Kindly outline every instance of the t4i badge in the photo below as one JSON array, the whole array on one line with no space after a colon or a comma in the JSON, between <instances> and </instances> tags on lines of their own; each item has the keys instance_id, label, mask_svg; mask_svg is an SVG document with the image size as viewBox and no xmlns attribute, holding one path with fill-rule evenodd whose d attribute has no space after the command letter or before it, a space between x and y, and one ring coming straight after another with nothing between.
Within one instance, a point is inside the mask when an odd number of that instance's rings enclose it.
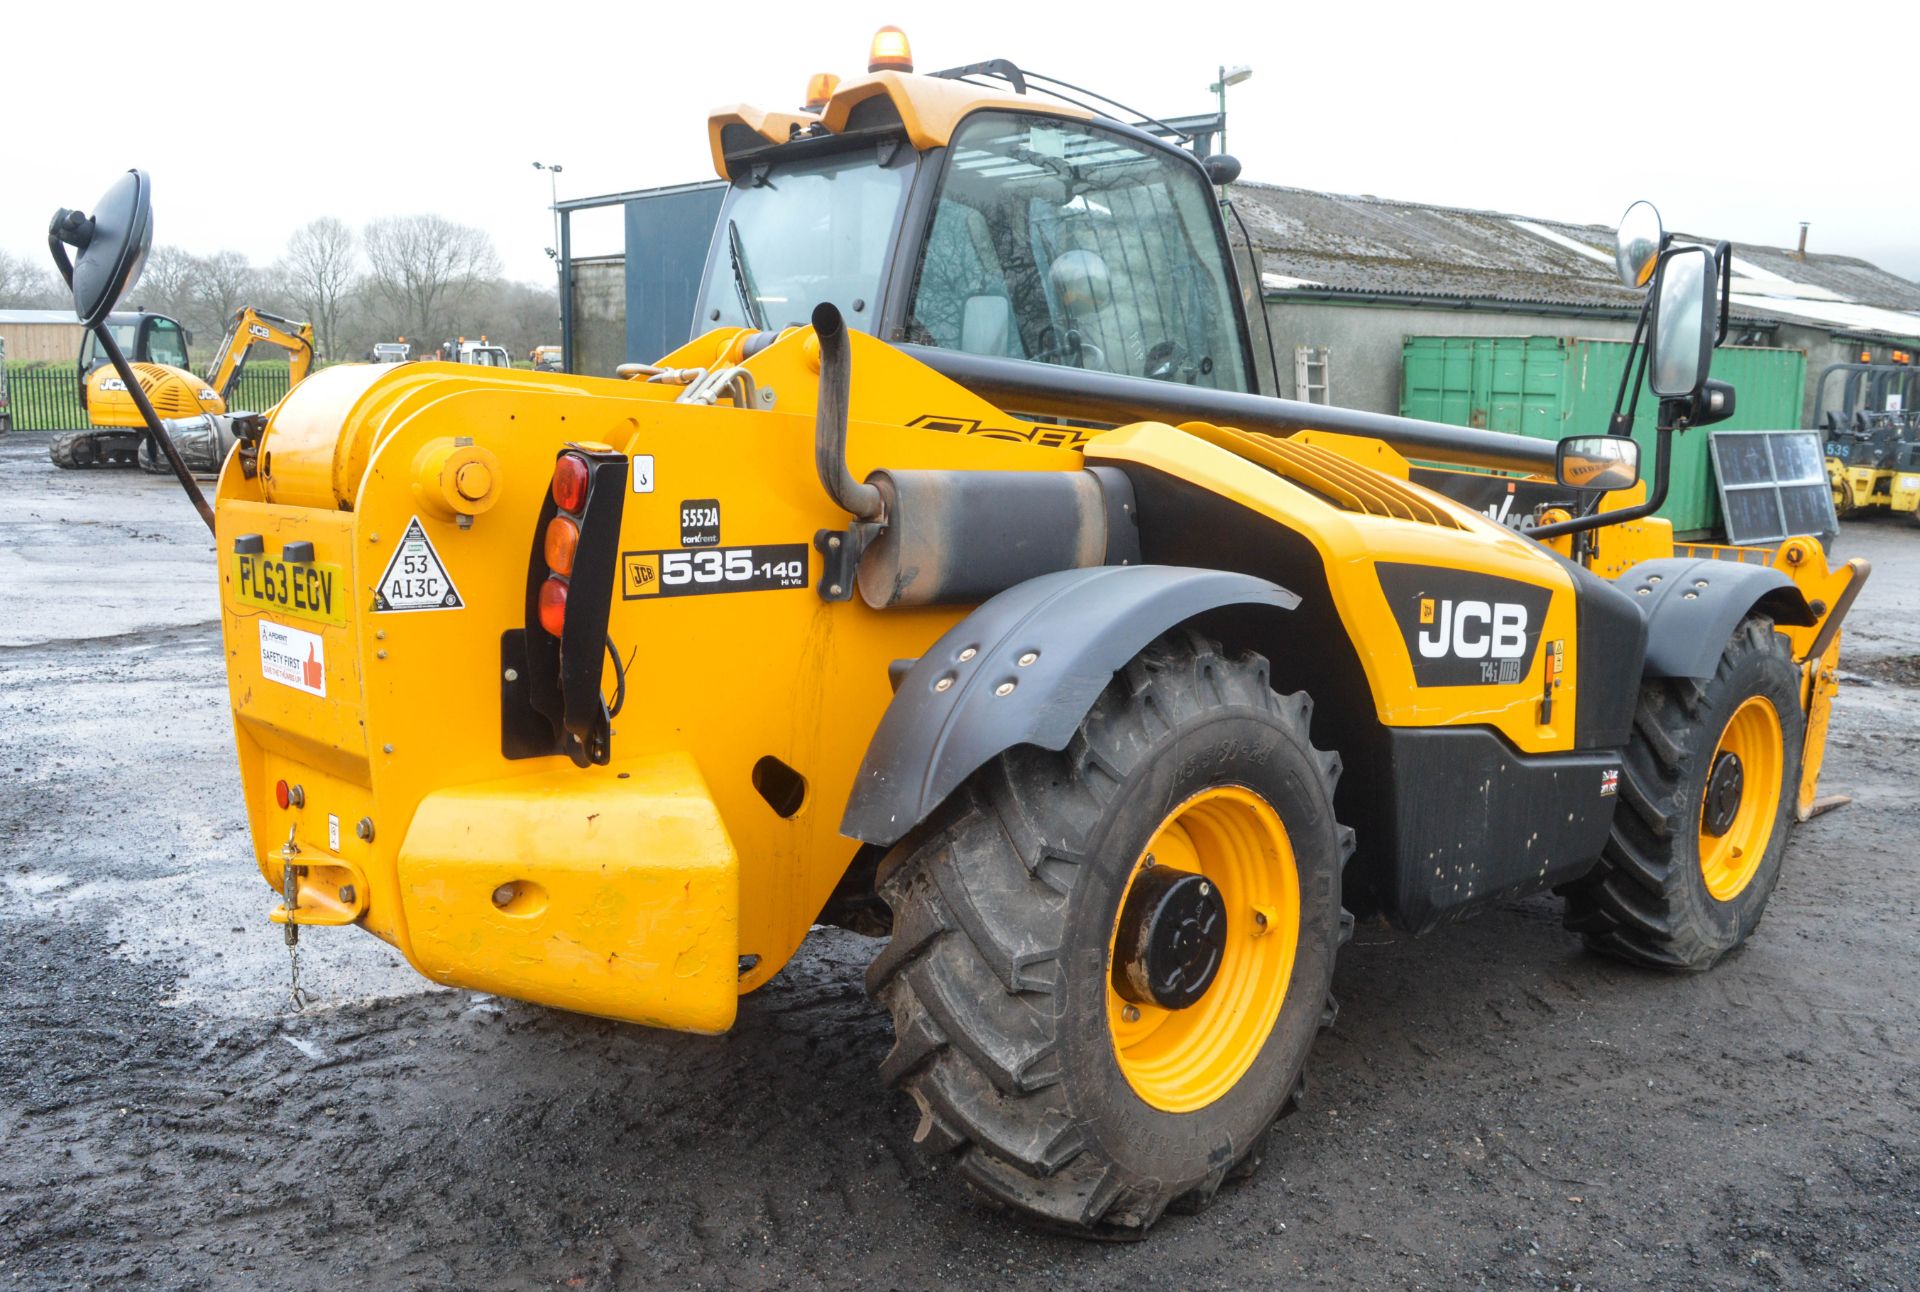
<instances>
[{"instance_id":1,"label":"t4i badge","mask_svg":"<svg viewBox=\"0 0 1920 1292\"><path fill-rule=\"evenodd\" d=\"M375 596L375 610L383 612L454 609L463 607L463 602L444 564L416 516L411 521L380 579Z\"/></svg>"}]
</instances>

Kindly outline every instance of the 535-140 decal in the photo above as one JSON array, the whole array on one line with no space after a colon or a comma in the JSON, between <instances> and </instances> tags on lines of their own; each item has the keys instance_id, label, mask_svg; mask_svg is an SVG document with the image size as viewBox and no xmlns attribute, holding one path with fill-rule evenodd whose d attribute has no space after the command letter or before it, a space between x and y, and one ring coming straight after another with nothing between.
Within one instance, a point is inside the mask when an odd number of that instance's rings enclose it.
<instances>
[{"instance_id":1,"label":"535-140 decal","mask_svg":"<svg viewBox=\"0 0 1920 1292\"><path fill-rule=\"evenodd\" d=\"M621 553L622 596L628 599L803 588L808 585L809 547L803 543L750 547L712 547L695 550L631 551Z\"/></svg>"}]
</instances>

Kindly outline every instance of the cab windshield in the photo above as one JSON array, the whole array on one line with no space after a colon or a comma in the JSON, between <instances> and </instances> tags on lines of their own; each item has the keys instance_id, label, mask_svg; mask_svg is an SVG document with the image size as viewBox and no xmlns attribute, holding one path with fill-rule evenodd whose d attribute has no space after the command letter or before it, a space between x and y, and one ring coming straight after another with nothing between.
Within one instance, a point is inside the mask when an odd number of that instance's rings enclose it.
<instances>
[{"instance_id":1,"label":"cab windshield","mask_svg":"<svg viewBox=\"0 0 1920 1292\"><path fill-rule=\"evenodd\" d=\"M138 322L119 322L111 320L105 325L121 351L130 361L140 361L137 344L139 326ZM93 332L89 330L84 333L80 357L80 368L87 372L108 362L106 355L100 348Z\"/></svg>"},{"instance_id":2,"label":"cab windshield","mask_svg":"<svg viewBox=\"0 0 1920 1292\"><path fill-rule=\"evenodd\" d=\"M1247 363L1212 190L1193 163L1158 145L1073 120L991 111L968 117L952 139L915 284L905 337L925 345L1232 390L1249 390Z\"/></svg>"},{"instance_id":3,"label":"cab windshield","mask_svg":"<svg viewBox=\"0 0 1920 1292\"><path fill-rule=\"evenodd\" d=\"M729 191L715 232L695 331L718 326L751 326L769 330L808 322L815 305L829 302L841 308L849 326L874 333L884 270L917 154L903 144L883 163L875 147L860 147L782 161L738 180Z\"/></svg>"}]
</instances>

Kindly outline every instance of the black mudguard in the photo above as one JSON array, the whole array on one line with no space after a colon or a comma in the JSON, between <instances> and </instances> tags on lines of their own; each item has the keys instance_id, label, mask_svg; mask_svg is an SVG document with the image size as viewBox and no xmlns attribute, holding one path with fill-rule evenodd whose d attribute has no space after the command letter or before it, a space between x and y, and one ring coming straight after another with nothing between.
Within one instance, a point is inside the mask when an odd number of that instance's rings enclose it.
<instances>
[{"instance_id":1,"label":"black mudguard","mask_svg":"<svg viewBox=\"0 0 1920 1292\"><path fill-rule=\"evenodd\" d=\"M1700 558L1662 558L1635 565L1622 576L1617 584L1635 597L1648 621L1648 640L1644 676L1710 679L1736 626L1745 616L1759 609L1779 624L1810 627L1817 619L1804 596L1790 578L1770 566Z\"/></svg>"},{"instance_id":2,"label":"black mudguard","mask_svg":"<svg viewBox=\"0 0 1920 1292\"><path fill-rule=\"evenodd\" d=\"M1175 566L1137 565L1066 570L1028 580L991 598L946 633L907 671L870 744L841 822L842 834L876 845L891 845L910 831L977 769L1008 748L1024 743L1062 750L1115 672L1160 634L1205 612L1233 605L1262 605L1289 611L1300 603L1297 595L1265 579L1231 572Z\"/></svg>"}]
</instances>

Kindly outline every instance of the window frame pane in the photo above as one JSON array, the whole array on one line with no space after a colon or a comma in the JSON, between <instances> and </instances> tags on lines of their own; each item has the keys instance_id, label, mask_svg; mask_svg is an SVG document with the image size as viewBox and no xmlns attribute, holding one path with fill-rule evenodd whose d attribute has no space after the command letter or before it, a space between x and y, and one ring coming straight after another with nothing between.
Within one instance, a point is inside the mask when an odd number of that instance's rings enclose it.
<instances>
[{"instance_id":1,"label":"window frame pane","mask_svg":"<svg viewBox=\"0 0 1920 1292\"><path fill-rule=\"evenodd\" d=\"M920 178L921 158L901 136L890 147L870 136L852 140L827 139L794 143L792 153L749 164L756 169L763 164L776 183L783 168L845 163L844 174L864 167L896 176L897 193L875 279L862 298L865 308L854 312L852 300L835 300L849 327L882 336L883 303L894 261L901 249L903 221ZM731 182L717 217L696 308L692 335L696 337L715 329L752 325L735 317L743 314L734 281L728 232L742 197L758 188L751 174ZM750 246L742 245L757 287L765 276ZM790 322L806 323L806 318L779 320L769 317L768 324L776 330ZM718 321L710 316L717 308L722 313Z\"/></svg>"},{"instance_id":2,"label":"window frame pane","mask_svg":"<svg viewBox=\"0 0 1920 1292\"><path fill-rule=\"evenodd\" d=\"M1207 388L1260 394L1260 377L1237 264L1222 221L1215 214L1216 193L1193 155L1161 139L1103 119L1085 120L1017 109L991 108L970 113L957 124L946 147L929 151L927 161L940 164L924 166L909 222L915 245L900 250L911 253L909 271L895 276L898 299L890 297L886 333L889 339L942 347L918 334L913 316L926 254L948 178L961 164L968 130L989 118L1010 118L1040 126L1058 127L1082 135L1105 136L1114 146L1146 156L1160 155L1171 168L1164 199L1175 207L1165 215L1168 220L1179 220L1177 183L1186 181L1203 204L1205 228L1151 228L1160 244L1177 243L1192 252L1192 264L1204 272L1211 256L1219 277L1221 327L1230 334L1222 339L1238 363L1237 381L1201 382ZM1018 163L973 163L977 168L1001 171ZM1042 362L1031 357L1021 362Z\"/></svg>"}]
</instances>

